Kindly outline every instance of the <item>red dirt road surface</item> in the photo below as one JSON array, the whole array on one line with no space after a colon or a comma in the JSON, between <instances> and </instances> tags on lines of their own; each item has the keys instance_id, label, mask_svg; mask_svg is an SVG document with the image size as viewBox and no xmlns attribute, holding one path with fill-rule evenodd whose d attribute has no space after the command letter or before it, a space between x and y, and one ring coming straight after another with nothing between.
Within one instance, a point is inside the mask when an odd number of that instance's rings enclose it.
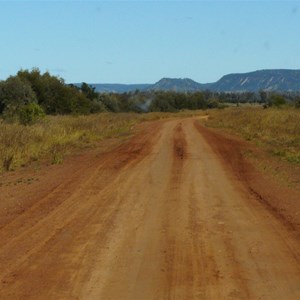
<instances>
[{"instance_id":1,"label":"red dirt road surface","mask_svg":"<svg viewBox=\"0 0 300 300\"><path fill-rule=\"evenodd\" d=\"M96 155L96 151L70 158L62 165L45 168L36 173L29 171L3 175L1 179L0 196L0 299L93 299L110 300L191 299L300 299L300 255L298 203L298 194L282 191L263 180L242 157L242 142L231 140L202 127L196 119L148 122L133 138L109 151Z\"/></svg>"}]
</instances>

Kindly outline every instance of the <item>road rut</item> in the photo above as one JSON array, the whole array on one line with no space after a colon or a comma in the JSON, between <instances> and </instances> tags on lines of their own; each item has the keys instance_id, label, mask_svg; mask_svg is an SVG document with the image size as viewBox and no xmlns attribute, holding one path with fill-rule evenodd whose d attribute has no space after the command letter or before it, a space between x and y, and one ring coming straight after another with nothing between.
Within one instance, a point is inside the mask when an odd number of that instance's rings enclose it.
<instances>
[{"instance_id":1,"label":"road rut","mask_svg":"<svg viewBox=\"0 0 300 300\"><path fill-rule=\"evenodd\" d=\"M0 299L110 299L114 300L169 299L300 299L300 268L299 239L295 232L290 230L250 193L244 182L232 174L201 132L194 119L182 119L149 123L146 129L121 146L86 163L80 162L77 174L74 170L60 178L60 184L43 194L39 192L38 185L34 185L36 201L25 210L1 223L0 234Z\"/></svg>"}]
</instances>

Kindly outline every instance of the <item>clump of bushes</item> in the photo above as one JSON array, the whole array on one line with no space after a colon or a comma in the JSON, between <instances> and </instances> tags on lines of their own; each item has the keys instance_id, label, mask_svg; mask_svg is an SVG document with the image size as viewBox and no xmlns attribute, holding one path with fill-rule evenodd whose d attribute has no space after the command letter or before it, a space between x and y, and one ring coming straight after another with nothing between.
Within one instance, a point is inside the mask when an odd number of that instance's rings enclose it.
<instances>
[{"instance_id":1,"label":"clump of bushes","mask_svg":"<svg viewBox=\"0 0 300 300\"><path fill-rule=\"evenodd\" d=\"M6 120L10 122L20 122L21 124L28 125L32 124L43 117L46 114L54 115L77 114L88 114L92 112L99 112L105 109L103 104L98 104L98 95L93 88L83 82L81 88L72 85L67 85L61 77L51 76L47 71L43 74L36 68L31 71L25 70L20 70L15 76L11 76L4 81L0 82L0 115Z\"/></svg>"}]
</instances>

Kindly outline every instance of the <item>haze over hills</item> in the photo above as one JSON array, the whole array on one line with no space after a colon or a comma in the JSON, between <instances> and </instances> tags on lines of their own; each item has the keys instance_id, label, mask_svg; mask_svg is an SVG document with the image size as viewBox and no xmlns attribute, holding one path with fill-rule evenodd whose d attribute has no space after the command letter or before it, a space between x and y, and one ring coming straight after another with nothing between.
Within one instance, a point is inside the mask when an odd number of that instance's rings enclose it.
<instances>
[{"instance_id":1,"label":"haze over hills","mask_svg":"<svg viewBox=\"0 0 300 300\"><path fill-rule=\"evenodd\" d=\"M106 92L121 93L133 91L138 90L144 90L153 85L151 84L107 84L93 84L92 82L91 86L95 87L95 90L98 92L104 93ZM75 85L79 86L82 84L76 84Z\"/></svg>"},{"instance_id":2,"label":"haze over hills","mask_svg":"<svg viewBox=\"0 0 300 300\"><path fill-rule=\"evenodd\" d=\"M300 70L276 69L272 70L262 70L246 73L229 74L224 76L219 80L217 82L202 84L188 78L181 79L169 78L164 78L153 84L90 84L95 88L97 92L108 92L123 93L137 90L144 91L165 91L188 92L193 92L207 90L219 92L244 92L248 91L252 92L256 92L260 90L284 92L285 91L300 91Z\"/></svg>"}]
</instances>

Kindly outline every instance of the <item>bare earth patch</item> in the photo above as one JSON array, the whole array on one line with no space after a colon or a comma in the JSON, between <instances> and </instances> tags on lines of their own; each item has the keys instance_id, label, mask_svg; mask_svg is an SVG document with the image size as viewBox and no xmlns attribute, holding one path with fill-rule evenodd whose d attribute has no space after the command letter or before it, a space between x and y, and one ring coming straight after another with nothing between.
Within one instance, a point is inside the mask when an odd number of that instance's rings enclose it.
<instances>
[{"instance_id":1,"label":"bare earth patch","mask_svg":"<svg viewBox=\"0 0 300 300\"><path fill-rule=\"evenodd\" d=\"M60 165L41 166L37 171L33 167L0 176L0 299L113 299L117 300L184 299L300 299L299 215L299 191L285 186L261 174L244 155L250 149L254 154L256 149L237 139L203 127L196 118L144 122L135 135L122 143L114 142L108 147L91 149L68 158Z\"/></svg>"}]
</instances>

